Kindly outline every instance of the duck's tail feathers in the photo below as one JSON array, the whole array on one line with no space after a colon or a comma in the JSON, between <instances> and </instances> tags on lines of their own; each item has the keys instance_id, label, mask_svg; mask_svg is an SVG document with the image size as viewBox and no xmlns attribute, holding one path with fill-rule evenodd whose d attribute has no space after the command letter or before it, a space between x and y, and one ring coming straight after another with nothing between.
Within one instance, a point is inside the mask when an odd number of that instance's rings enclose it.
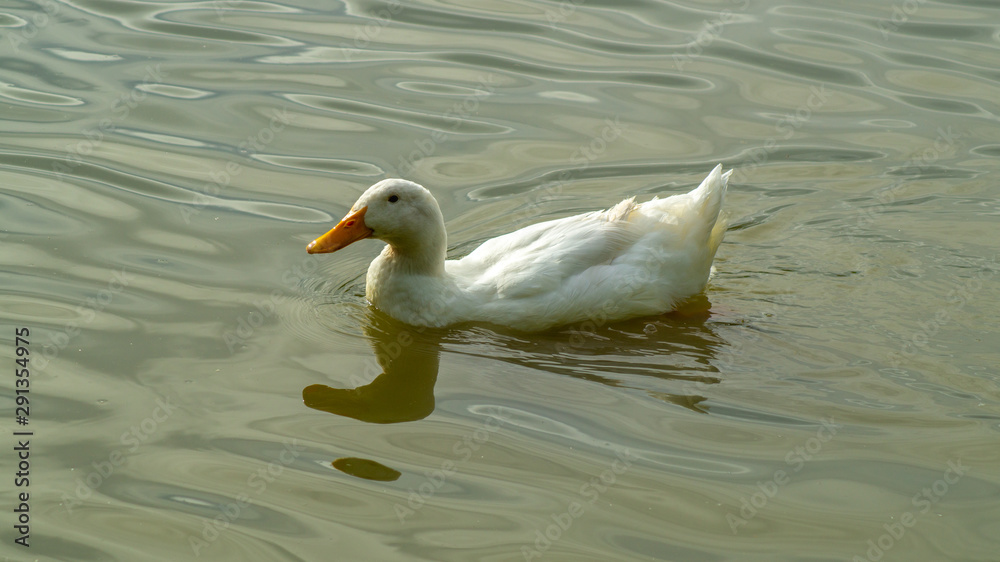
<instances>
[{"instance_id":1,"label":"duck's tail feathers","mask_svg":"<svg viewBox=\"0 0 1000 562\"><path fill-rule=\"evenodd\" d=\"M697 188L686 194L678 196L680 205L675 212L689 218L690 235L702 237L703 243L707 243L713 255L721 240L726 228L726 221L720 215L732 170L722 173L722 167L720 163L708 175Z\"/></svg>"},{"instance_id":2,"label":"duck's tail feathers","mask_svg":"<svg viewBox=\"0 0 1000 562\"><path fill-rule=\"evenodd\" d=\"M732 174L733 169L722 173L722 167L719 163L692 194L694 198L694 203L702 220L711 225L708 235L707 245L709 249L710 255L714 256L715 252L721 243L725 232L728 226L728 219L722 211L722 207L728 186L728 181Z\"/></svg>"},{"instance_id":3,"label":"duck's tail feathers","mask_svg":"<svg viewBox=\"0 0 1000 562\"><path fill-rule=\"evenodd\" d=\"M693 205L699 209L699 214L708 217L714 217L718 215L727 191L728 181L734 170L722 173L722 165L718 164L708 175L699 186L688 194Z\"/></svg>"}]
</instances>

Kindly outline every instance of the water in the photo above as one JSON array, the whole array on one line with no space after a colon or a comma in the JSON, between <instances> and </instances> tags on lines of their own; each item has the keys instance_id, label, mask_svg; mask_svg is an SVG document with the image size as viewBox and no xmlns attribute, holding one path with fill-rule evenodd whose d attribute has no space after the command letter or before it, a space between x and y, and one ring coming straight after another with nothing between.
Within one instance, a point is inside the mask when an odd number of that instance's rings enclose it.
<instances>
[{"instance_id":1,"label":"water","mask_svg":"<svg viewBox=\"0 0 1000 562\"><path fill-rule=\"evenodd\" d=\"M12 486L16 465L3 456L3 554L16 560L997 560L1000 513L996 231L998 219L1000 10L988 2L611 2L353 3L325 8L268 2L44 2L10 2L0 10L0 193L5 357L15 360L15 328L30 328L30 421L30 439L30 488ZM482 326L420 331L370 311L363 301L364 271L381 244L364 241L333 255L307 256L304 246L343 215L363 189L383 177L404 176L430 188L442 204L454 257L520 225L692 188L718 162L736 170L725 206L732 220L706 297L685 311L611 325L595 322L531 336ZM15 492L30 491L30 548L15 544ZM3 419L14 420L15 376L3 379Z\"/></svg>"}]
</instances>

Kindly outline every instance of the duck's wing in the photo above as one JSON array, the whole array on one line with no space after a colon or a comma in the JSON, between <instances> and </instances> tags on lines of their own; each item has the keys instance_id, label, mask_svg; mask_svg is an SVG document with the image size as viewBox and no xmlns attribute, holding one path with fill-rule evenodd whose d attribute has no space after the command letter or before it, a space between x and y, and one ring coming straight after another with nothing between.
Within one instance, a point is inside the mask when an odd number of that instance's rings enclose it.
<instances>
[{"instance_id":1,"label":"duck's wing","mask_svg":"<svg viewBox=\"0 0 1000 562\"><path fill-rule=\"evenodd\" d=\"M614 283L615 277L638 271L653 284L677 282L673 275L663 276L663 269L685 269L684 278L698 278L703 286L724 229L724 221L717 221L730 172L721 174L721 166L717 166L696 190L639 204L630 198L607 210L540 223L487 241L463 259L446 262L447 272L468 292L488 300L526 299L551 293L588 292L595 286Z\"/></svg>"},{"instance_id":2,"label":"duck's wing","mask_svg":"<svg viewBox=\"0 0 1000 562\"><path fill-rule=\"evenodd\" d=\"M556 290L573 277L601 264L609 264L642 236L629 222L629 217L640 207L630 198L609 210L569 217L537 224L487 241L463 259L446 262L447 271L469 291L504 299L525 298Z\"/></svg>"}]
</instances>

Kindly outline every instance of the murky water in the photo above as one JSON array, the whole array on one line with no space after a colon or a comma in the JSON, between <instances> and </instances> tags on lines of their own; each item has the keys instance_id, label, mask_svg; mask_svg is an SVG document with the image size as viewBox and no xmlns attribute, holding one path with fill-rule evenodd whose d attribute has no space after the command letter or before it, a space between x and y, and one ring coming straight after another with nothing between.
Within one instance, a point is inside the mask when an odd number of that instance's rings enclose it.
<instances>
[{"instance_id":1,"label":"murky water","mask_svg":"<svg viewBox=\"0 0 1000 562\"><path fill-rule=\"evenodd\" d=\"M28 425L15 425L17 375L3 377L3 554L14 560L957 560L996 561L1000 550L1000 338L997 333L1000 9L990 2L605 2L351 3L326 7L269 2L129 2L13 1L0 8L0 182L4 358L16 361L15 329L29 328L30 406ZM364 304L364 271L381 244L362 242L333 255L307 256L304 246L343 215L363 189L383 177L403 176L429 187L443 207L454 257L518 226L607 206L633 194L645 198L689 190L718 162L736 170L725 205L732 222L705 299L682 312L610 325L596 321L531 336L482 326L420 331L382 316ZM30 430L30 484L15 487L15 431ZM19 492L30 492L30 548L15 543Z\"/></svg>"}]
</instances>

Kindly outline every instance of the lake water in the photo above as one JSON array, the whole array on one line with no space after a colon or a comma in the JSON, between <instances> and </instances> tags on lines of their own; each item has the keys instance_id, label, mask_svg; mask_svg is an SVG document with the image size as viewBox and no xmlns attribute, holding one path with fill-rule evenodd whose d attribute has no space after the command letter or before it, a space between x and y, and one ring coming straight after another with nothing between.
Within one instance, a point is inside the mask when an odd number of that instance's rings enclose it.
<instances>
[{"instance_id":1,"label":"lake water","mask_svg":"<svg viewBox=\"0 0 1000 562\"><path fill-rule=\"evenodd\" d=\"M491 560L997 561L1000 550L1000 365L999 308L1000 4L984 1L613 1L347 2L206 1L13 0L0 7L0 184L3 357L18 370L16 330L28 328L29 387L8 369L0 384L4 425L1 552L10 560L453 561ZM600 319L535 335L480 325L421 331L381 316L364 302L364 271L382 244L366 240L333 255L307 256L304 246L341 218L365 187L385 177L406 177L428 187L442 204L452 256L462 256L484 240L535 222L691 189L719 162L735 171L725 205L731 224L706 295L681 312L609 325ZM15 431L30 431L30 483L16 484ZM18 544L19 493L29 493L29 548ZM30 388L28 424L16 426L17 389Z\"/></svg>"}]
</instances>

